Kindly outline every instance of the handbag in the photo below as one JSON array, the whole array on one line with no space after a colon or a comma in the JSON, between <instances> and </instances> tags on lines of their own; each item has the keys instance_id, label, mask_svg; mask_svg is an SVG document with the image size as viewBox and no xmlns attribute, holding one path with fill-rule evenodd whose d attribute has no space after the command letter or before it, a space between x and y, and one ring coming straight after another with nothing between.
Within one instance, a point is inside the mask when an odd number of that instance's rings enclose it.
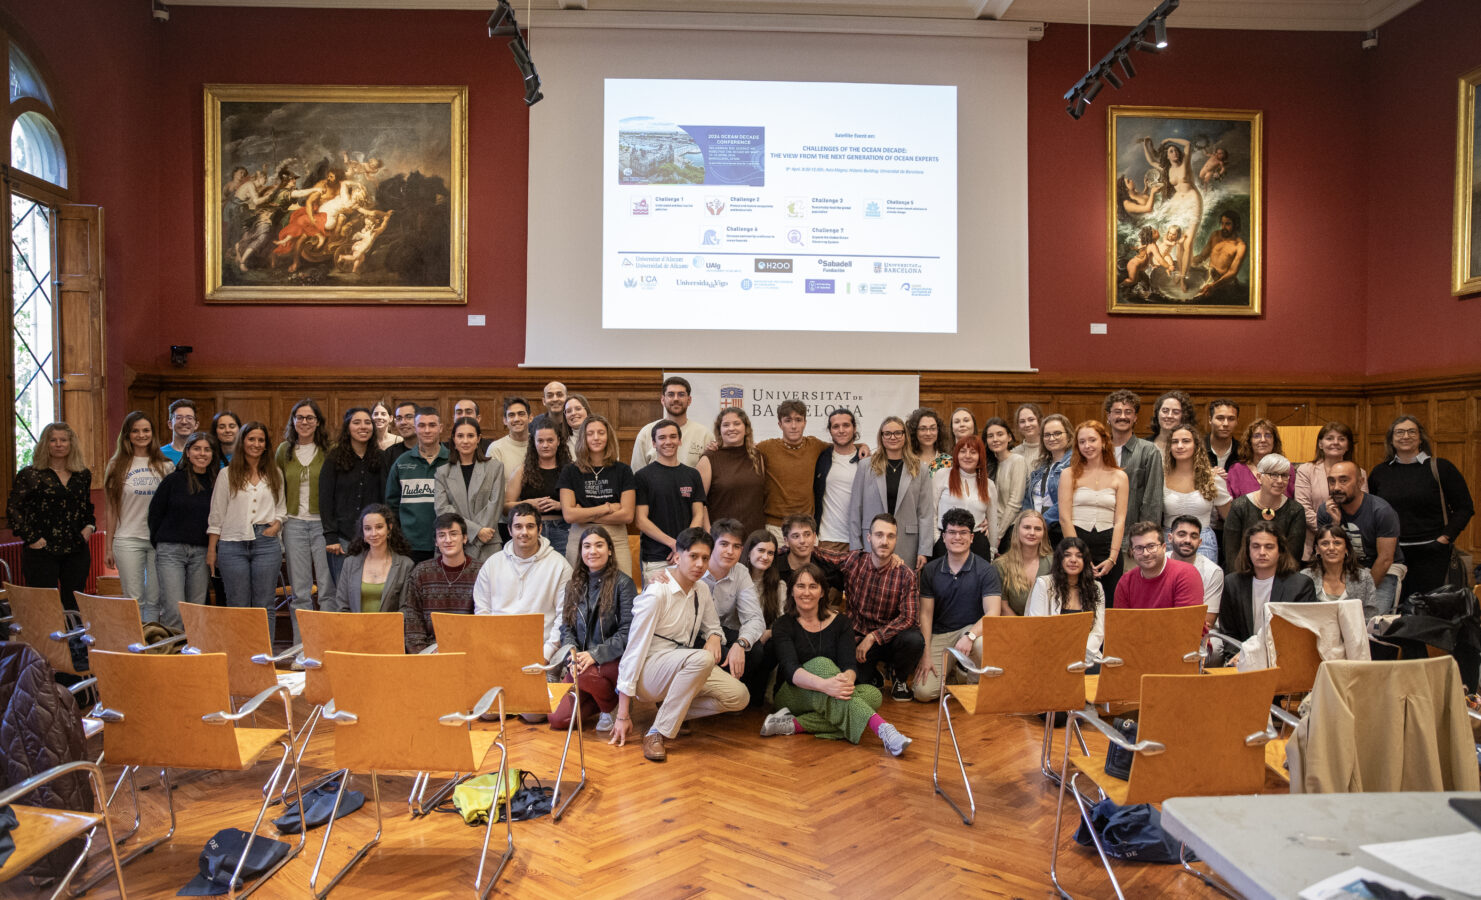
<instances>
[{"instance_id":1,"label":"handbag","mask_svg":"<svg viewBox=\"0 0 1481 900\"><path fill-rule=\"evenodd\" d=\"M1471 554L1460 549L1452 540L1449 545L1451 552L1447 563L1445 583L1456 587L1469 588L1475 585L1475 562ZM1443 524L1447 529L1449 520L1448 505L1438 471L1438 464L1432 455L1429 460L1429 467L1439 489Z\"/></svg>"},{"instance_id":2,"label":"handbag","mask_svg":"<svg viewBox=\"0 0 1481 900\"><path fill-rule=\"evenodd\" d=\"M1104 769L1106 774L1122 780L1128 780L1135 753L1112 742L1108 748ZM1128 743L1136 743L1137 721L1129 717L1119 717L1113 720L1113 726Z\"/></svg>"},{"instance_id":3,"label":"handbag","mask_svg":"<svg viewBox=\"0 0 1481 900\"><path fill-rule=\"evenodd\" d=\"M1432 590L1408 596L1399 602L1396 611L1402 616L1426 616L1447 621L1474 620L1481 616L1481 607L1474 592L1463 586L1443 585Z\"/></svg>"}]
</instances>

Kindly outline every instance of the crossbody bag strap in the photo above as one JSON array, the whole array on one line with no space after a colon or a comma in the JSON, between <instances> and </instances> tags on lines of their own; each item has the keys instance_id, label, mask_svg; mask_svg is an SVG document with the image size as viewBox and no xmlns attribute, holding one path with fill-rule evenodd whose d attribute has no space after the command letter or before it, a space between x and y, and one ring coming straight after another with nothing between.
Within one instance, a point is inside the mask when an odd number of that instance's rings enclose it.
<instances>
[{"instance_id":1,"label":"crossbody bag strap","mask_svg":"<svg viewBox=\"0 0 1481 900\"><path fill-rule=\"evenodd\" d=\"M1434 456L1430 456L1428 461L1430 470L1436 482L1440 493L1442 516L1442 524L1444 528L1448 529L1448 507L1442 482L1439 475L1437 461Z\"/></svg>"}]
</instances>

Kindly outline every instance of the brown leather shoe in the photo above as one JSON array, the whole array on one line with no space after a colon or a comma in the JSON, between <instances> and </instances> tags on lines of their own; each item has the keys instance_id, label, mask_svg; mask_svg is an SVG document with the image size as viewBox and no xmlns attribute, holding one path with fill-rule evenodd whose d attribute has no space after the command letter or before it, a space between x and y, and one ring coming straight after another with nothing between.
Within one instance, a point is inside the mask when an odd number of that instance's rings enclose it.
<instances>
[{"instance_id":1,"label":"brown leather shoe","mask_svg":"<svg viewBox=\"0 0 1481 900\"><path fill-rule=\"evenodd\" d=\"M644 736L642 743L644 757L650 761L661 762L666 760L666 753L662 735L655 731Z\"/></svg>"}]
</instances>

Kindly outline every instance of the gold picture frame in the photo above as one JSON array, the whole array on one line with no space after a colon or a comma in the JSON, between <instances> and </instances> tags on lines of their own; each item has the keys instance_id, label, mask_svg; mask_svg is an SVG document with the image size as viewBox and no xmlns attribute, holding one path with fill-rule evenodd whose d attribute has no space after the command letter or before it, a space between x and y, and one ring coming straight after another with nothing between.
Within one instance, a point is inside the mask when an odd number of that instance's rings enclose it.
<instances>
[{"instance_id":1,"label":"gold picture frame","mask_svg":"<svg viewBox=\"0 0 1481 900\"><path fill-rule=\"evenodd\" d=\"M1481 67L1460 76L1458 97L1452 280L1452 292L1456 296L1481 292L1481 217L1476 214L1481 205L1481 118L1478 114L1478 87L1481 83Z\"/></svg>"},{"instance_id":2,"label":"gold picture frame","mask_svg":"<svg viewBox=\"0 0 1481 900\"><path fill-rule=\"evenodd\" d=\"M467 86L322 86L206 84L204 89L205 145L205 300L209 303L298 304L466 304Z\"/></svg>"},{"instance_id":3,"label":"gold picture frame","mask_svg":"<svg viewBox=\"0 0 1481 900\"><path fill-rule=\"evenodd\" d=\"M1107 254L1108 312L1116 314L1196 316L1258 316L1262 314L1263 112L1256 110L1113 106L1109 108L1107 167Z\"/></svg>"}]
</instances>

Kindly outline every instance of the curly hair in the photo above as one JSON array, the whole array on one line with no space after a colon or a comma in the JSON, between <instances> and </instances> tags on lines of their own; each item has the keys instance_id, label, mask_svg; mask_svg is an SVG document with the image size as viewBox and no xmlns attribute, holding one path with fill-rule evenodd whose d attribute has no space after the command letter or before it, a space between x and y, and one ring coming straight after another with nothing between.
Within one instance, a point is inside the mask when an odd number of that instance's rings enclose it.
<instances>
[{"instance_id":1,"label":"curly hair","mask_svg":"<svg viewBox=\"0 0 1481 900\"><path fill-rule=\"evenodd\" d=\"M1191 435L1194 444L1192 458L1194 489L1207 500L1212 502L1218 494L1218 485L1211 465L1208 459L1205 442L1196 427L1191 424L1184 423L1174 427L1168 435L1169 441L1179 432L1185 431ZM1164 459L1164 479L1176 471L1177 463L1169 449Z\"/></svg>"},{"instance_id":2,"label":"curly hair","mask_svg":"<svg viewBox=\"0 0 1481 900\"><path fill-rule=\"evenodd\" d=\"M1158 437L1161 431L1160 412L1165 402L1169 400L1177 401L1181 409L1181 425L1194 425L1196 410L1191 396L1182 390L1173 390L1164 393L1158 397L1154 404L1153 409L1150 437L1154 439Z\"/></svg>"},{"instance_id":3,"label":"curly hair","mask_svg":"<svg viewBox=\"0 0 1481 900\"><path fill-rule=\"evenodd\" d=\"M398 516L384 503L375 503L366 506L358 517L354 536L346 549L347 554L353 556L366 552L368 545L364 538L364 524L366 516L373 514L380 515L387 526L387 548L395 555L410 556L411 552L409 542L401 528Z\"/></svg>"},{"instance_id":4,"label":"curly hair","mask_svg":"<svg viewBox=\"0 0 1481 900\"><path fill-rule=\"evenodd\" d=\"M1267 418L1257 418L1248 425L1240 439L1238 460L1252 467L1256 461L1253 456L1252 443L1251 439L1256 430L1264 429L1272 433L1273 439L1271 452L1284 455L1280 434L1278 429L1272 421Z\"/></svg>"}]
</instances>

